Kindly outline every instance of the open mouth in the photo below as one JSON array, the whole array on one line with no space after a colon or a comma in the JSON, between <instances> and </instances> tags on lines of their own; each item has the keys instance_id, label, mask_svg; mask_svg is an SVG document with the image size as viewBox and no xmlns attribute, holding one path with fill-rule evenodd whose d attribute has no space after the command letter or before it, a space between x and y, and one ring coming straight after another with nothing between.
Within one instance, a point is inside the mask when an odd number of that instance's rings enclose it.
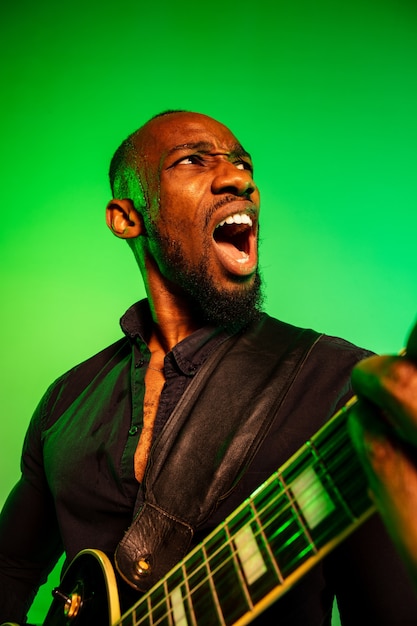
<instances>
[{"instance_id":1,"label":"open mouth","mask_svg":"<svg viewBox=\"0 0 417 626\"><path fill-rule=\"evenodd\" d=\"M219 255L225 267L234 273L244 274L250 273L256 265L256 254L255 237L252 218L247 213L235 213L222 220L216 227L213 235Z\"/></svg>"}]
</instances>

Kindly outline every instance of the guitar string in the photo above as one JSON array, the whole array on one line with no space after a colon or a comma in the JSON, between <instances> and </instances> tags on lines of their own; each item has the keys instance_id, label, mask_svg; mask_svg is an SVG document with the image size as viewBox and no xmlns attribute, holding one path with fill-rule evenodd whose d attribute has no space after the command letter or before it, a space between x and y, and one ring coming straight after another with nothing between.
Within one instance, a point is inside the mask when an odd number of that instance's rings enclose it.
<instances>
[{"instance_id":1,"label":"guitar string","mask_svg":"<svg viewBox=\"0 0 417 626\"><path fill-rule=\"evenodd\" d=\"M198 575L199 571L204 570L204 577L199 577L199 582L190 589L190 591L182 596L183 600L187 602L187 608L193 612L192 605L192 595L196 592L204 585L209 582L236 557L237 553L233 546L233 540L236 535L230 535L230 539L218 549L210 554L206 562L199 563L197 567L188 573L188 580L191 575ZM134 622L134 626L138 626L146 620L149 615L156 612L161 620L166 617L172 616L172 609L169 605L169 593L156 604L152 606L148 613L140 617L139 620ZM231 551L226 559L223 559L221 563L213 569L210 569L209 562L215 560L226 545L229 545ZM278 500L287 494L281 492L262 509L259 512L260 515L275 504ZM147 594L147 598L143 597L139 602L134 605L128 615L130 615L149 599L151 599L152 589ZM180 568L178 564L167 576L168 579L172 575ZM157 588L165 584L167 579L163 579L157 583ZM224 522L221 526L221 530L228 525ZM161 614L161 609L166 612ZM249 522L243 526L251 524ZM191 561L190 557L186 560ZM185 583L181 582L181 586Z\"/></svg>"},{"instance_id":2,"label":"guitar string","mask_svg":"<svg viewBox=\"0 0 417 626\"><path fill-rule=\"evenodd\" d=\"M274 522L281 516L290 510L294 512L294 506L285 491L279 491L273 499L269 500L264 506L257 511L260 517L268 513L269 509L273 509L274 515L268 519L261 525L257 524L257 529L254 534L257 538L262 531ZM187 601L187 607L192 610L192 594L196 592L202 585L206 583L227 566L229 562L240 556L233 546L234 534L232 534L229 540L216 551L210 554L208 561L213 560L217 557L226 544L230 544L230 553L227 559L223 560L214 570L208 571L204 577L199 579L199 583L182 596L184 601ZM169 598L163 598L160 603L152 607L148 614L160 609L163 603L166 605L166 618L172 613L172 608L168 606ZM289 523L298 527L298 531L291 536L295 540L301 537L306 538L306 534L303 529L299 529L299 521L294 516ZM151 600L150 596L155 588L154 587L132 607L131 611L140 607L147 600ZM271 483L281 480L283 472L276 471L264 485L269 487ZM166 581L178 570L180 565L176 565L167 575L163 580L156 584L156 587L160 586L164 580ZM333 418L323 428L318 434L326 431L334 425ZM286 500L286 506L277 512L277 503L281 500ZM299 451L295 458L301 457L306 450L309 451L306 444ZM188 574L188 580L191 574L195 574L204 567L206 567L204 563ZM327 532L324 532L322 536L318 535L315 543L320 543L326 536ZM257 523L251 519L238 529ZM181 566L183 566L195 556L191 554L189 557L186 557ZM227 525L225 521L219 528L219 535ZM303 464L307 468L312 464L305 460L301 459ZM237 512L228 522L229 527L238 514ZM313 496L306 504L306 507L313 502L315 498ZM343 428L344 424L336 424L340 431ZM349 471L344 464L344 473L349 475ZM345 409L345 407L333 417L338 417ZM329 449L334 448L334 442L332 439ZM182 580L181 584L182 588L186 584ZM139 626L140 622L135 622L134 626ZM325 449L321 456L327 453ZM288 486L291 490L291 481ZM312 550L317 553L317 548ZM307 544L311 544L309 538ZM354 522L353 517L350 523ZM276 554L273 559L276 560ZM146 619L146 615L142 618ZM279 531L275 530L275 533Z\"/></svg>"},{"instance_id":3,"label":"guitar string","mask_svg":"<svg viewBox=\"0 0 417 626\"><path fill-rule=\"evenodd\" d=\"M224 559L221 564L210 570L209 567L210 562L193 570L188 575L188 579L191 574L195 576L199 569L205 568L204 577L200 580L198 584L187 590L186 593L182 592L182 600L187 603L188 611L193 612L193 600L192 596L206 583L212 581L214 577L218 574L222 575L230 562L235 560L238 555L232 544L233 538L231 536L230 545L230 553L227 559ZM169 595L158 603L152 605L152 599L150 596L150 606L147 610L147 614L142 616L141 621L136 621L135 624L139 624L148 618L147 616L156 612L161 615L160 609L162 605L165 612L165 616L169 616L172 612L172 608L169 604ZM292 541L302 536L305 540L305 535L298 527L292 537ZM317 554L318 550L310 550L310 556ZM183 587L185 583L184 579L177 586ZM209 557L211 561L216 555L214 554ZM302 565L303 559L299 558L299 564ZM140 606L135 605L135 609L140 609ZM280 585L278 578L276 586ZM220 581L216 582L217 586ZM291 521L294 525L294 520ZM259 531L255 534L259 534ZM276 560L276 556L273 558Z\"/></svg>"},{"instance_id":4,"label":"guitar string","mask_svg":"<svg viewBox=\"0 0 417 626\"><path fill-rule=\"evenodd\" d=\"M210 571L208 567L208 562L216 559L224 547L224 543L219 549L211 553L208 559L206 559L207 565L205 562L199 563L196 568L189 572L188 577L192 574L197 576L199 571L204 570L204 575L199 580L198 584L194 585L188 594L182 597L187 601L188 609L192 604L192 594L199 590L202 586L210 581L222 568L226 567L233 557L233 552L218 566ZM161 599L157 604L153 605L151 609L147 615L142 615L139 620L134 622L134 626L138 626L146 620L149 614L156 612L160 618L168 617L173 612L169 604L169 595ZM151 597L152 593L152 588L147 594L146 598L144 597L132 607L131 612L137 609ZM283 494L281 492L271 501L265 506L260 514L276 503ZM179 564L167 576L167 578L179 569ZM231 535L231 541L227 541L233 551L232 542L234 535ZM159 588L164 583L165 579L156 584ZM226 523L222 523L220 533L226 525ZM186 560L191 561L194 555L192 555ZM164 614L160 613L162 608L165 612Z\"/></svg>"},{"instance_id":5,"label":"guitar string","mask_svg":"<svg viewBox=\"0 0 417 626\"><path fill-rule=\"evenodd\" d=\"M194 569L187 574L187 578L198 573L198 571L204 568L207 572L205 576L199 580L198 584L189 589L186 593L182 593L182 600L187 603L187 608L189 612L193 613L193 604L192 595L196 593L203 585L207 583L224 570L233 560L233 568L236 557L240 557L237 551L233 546L233 542L235 535L231 535L227 542L225 542L221 548L222 551L227 544L230 548L230 552L227 558L222 560L220 564L213 569L209 570L209 562L215 560L219 555L220 549L212 553L206 563L200 564ZM165 617L172 616L172 608L169 604L169 594L162 599L156 604L152 606L151 601L152 589L148 593L149 603L151 607L148 611L146 615L142 615L139 620L134 622L134 626L138 626L146 620L148 616L156 612L159 620ZM281 516L283 512L293 508L284 491L277 495L259 514L260 515L276 504L281 497L287 500L287 505L279 513ZM306 535L299 527L295 518L293 518L290 523L298 526L297 531L292 535L291 539L295 540L301 537L306 540ZM261 531L276 520L279 516L273 516L268 520L266 525L260 526L254 534L255 537L259 536ZM164 581L160 581L157 585L165 584L176 570L176 568L173 569ZM141 601L132 607L131 611L138 609L140 605L145 603L145 598L141 598ZM318 550L313 548L308 557L316 555ZM299 559L300 565L306 558L306 554L303 550L303 557ZM253 524L253 518L243 526L247 526ZM323 532L323 536L319 536L320 541L328 534ZM179 586L183 587L185 583L183 579ZM165 613L161 614L162 605ZM349 523L355 523L353 519ZM312 544L309 540L307 543Z\"/></svg>"}]
</instances>

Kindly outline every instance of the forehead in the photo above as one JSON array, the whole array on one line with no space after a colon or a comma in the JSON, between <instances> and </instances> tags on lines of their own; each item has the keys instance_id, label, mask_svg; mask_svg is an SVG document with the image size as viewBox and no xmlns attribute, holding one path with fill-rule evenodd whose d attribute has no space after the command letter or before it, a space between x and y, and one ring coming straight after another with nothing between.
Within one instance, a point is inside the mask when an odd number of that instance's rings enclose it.
<instances>
[{"instance_id":1,"label":"forehead","mask_svg":"<svg viewBox=\"0 0 417 626\"><path fill-rule=\"evenodd\" d=\"M192 146L198 144L204 145L215 150L234 151L242 149L234 134L224 125L210 117L201 114L191 113L174 113L155 118L147 123L138 133L135 141L138 154L149 164L161 163L165 157L177 148Z\"/></svg>"}]
</instances>

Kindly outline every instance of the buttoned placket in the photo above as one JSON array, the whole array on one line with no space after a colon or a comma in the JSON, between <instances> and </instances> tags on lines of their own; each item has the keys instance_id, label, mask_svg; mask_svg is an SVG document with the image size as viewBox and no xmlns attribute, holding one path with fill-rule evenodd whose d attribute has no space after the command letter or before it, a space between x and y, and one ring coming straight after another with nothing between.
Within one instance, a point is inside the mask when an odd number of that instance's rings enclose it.
<instances>
[{"instance_id":1,"label":"buttoned placket","mask_svg":"<svg viewBox=\"0 0 417 626\"><path fill-rule=\"evenodd\" d=\"M131 414L130 425L122 462L123 468L127 475L134 475L134 456L142 429L143 425L143 407L145 391L145 377L146 367L150 358L150 354L145 344L138 339L132 343L132 356L130 376L131 378Z\"/></svg>"}]
</instances>

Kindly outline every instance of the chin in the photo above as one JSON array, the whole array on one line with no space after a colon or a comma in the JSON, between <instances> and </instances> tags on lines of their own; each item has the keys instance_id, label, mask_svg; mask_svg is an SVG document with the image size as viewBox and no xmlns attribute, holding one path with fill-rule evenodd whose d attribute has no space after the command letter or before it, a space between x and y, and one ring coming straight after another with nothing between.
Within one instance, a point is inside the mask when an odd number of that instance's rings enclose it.
<instances>
[{"instance_id":1,"label":"chin","mask_svg":"<svg viewBox=\"0 0 417 626\"><path fill-rule=\"evenodd\" d=\"M258 271L250 280L240 280L238 285L234 282L234 288L219 287L213 284L204 286L200 284L199 295L197 302L202 314L203 319L208 323L230 329L239 328L248 324L259 317L262 310L263 296L261 288L261 279Z\"/></svg>"}]
</instances>

